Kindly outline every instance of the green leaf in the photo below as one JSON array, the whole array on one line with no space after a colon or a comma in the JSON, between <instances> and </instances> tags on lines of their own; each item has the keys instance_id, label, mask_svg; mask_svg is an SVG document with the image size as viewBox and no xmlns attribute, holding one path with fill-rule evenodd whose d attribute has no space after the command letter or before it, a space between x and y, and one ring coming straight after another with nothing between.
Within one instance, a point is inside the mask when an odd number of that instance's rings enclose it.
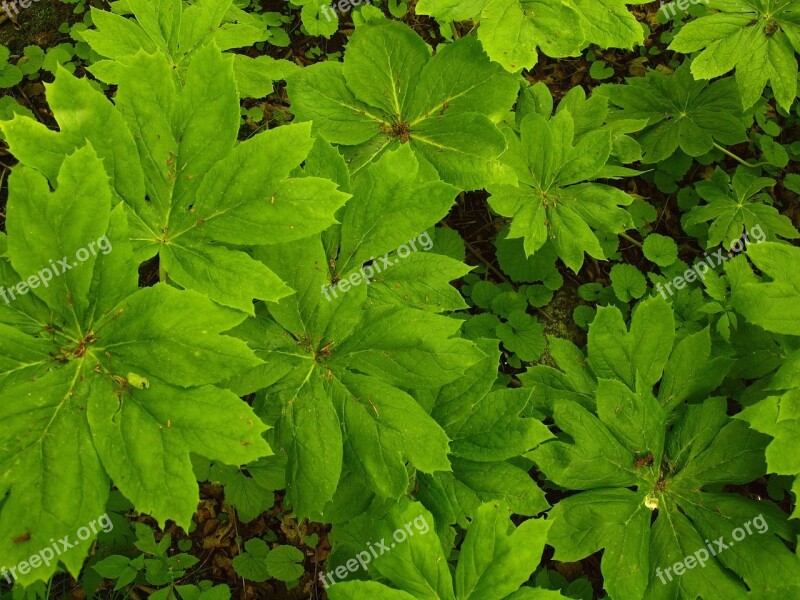
<instances>
[{"instance_id":1,"label":"green leaf","mask_svg":"<svg viewBox=\"0 0 800 600\"><path fill-rule=\"evenodd\" d=\"M491 186L489 203L497 213L514 218L507 238L523 238L525 255L533 255L550 239L559 256L570 269L577 272L583 264L584 253L599 259L606 258L597 233L617 234L632 226L630 215L620 207L631 203L632 198L617 188L592 182L600 173L610 156L611 136L608 130L594 130L580 137L576 136L576 121L569 110L560 110L549 120L536 113L529 114L520 123L520 138L511 137L509 151L503 156L515 169L520 182L518 186L503 185Z\"/></svg>"},{"instance_id":2,"label":"green leaf","mask_svg":"<svg viewBox=\"0 0 800 600\"><path fill-rule=\"evenodd\" d=\"M274 495L272 491L285 488L284 474L286 463L281 457L270 456L249 464L245 468L233 467L216 463L212 464L207 475L199 475L196 467L195 472L198 478L220 483L224 486L226 501L236 508L238 518L243 522L248 523L273 506L274 502Z\"/></svg>"},{"instance_id":3,"label":"green leaf","mask_svg":"<svg viewBox=\"0 0 800 600\"><path fill-rule=\"evenodd\" d=\"M700 51L692 66L692 75L702 79L712 79L735 69L736 80L745 110L755 105L769 81L778 104L788 111L797 94L797 63L795 52L800 51L800 26L796 21L797 0L775 3L770 0L735 1L727 0L712 0L709 7L718 11L686 24L671 42L669 49L687 54Z\"/></svg>"},{"instance_id":4,"label":"green leaf","mask_svg":"<svg viewBox=\"0 0 800 600\"><path fill-rule=\"evenodd\" d=\"M525 583L538 564L542 553L550 524L548 521L534 519L526 521L516 528L509 524L510 512L498 504L484 504L479 508L463 542L455 575L456 599L481 598L504 598Z\"/></svg>"},{"instance_id":5,"label":"green leaf","mask_svg":"<svg viewBox=\"0 0 800 600\"><path fill-rule=\"evenodd\" d=\"M788 245L770 242L750 246L747 251L747 255L765 276L764 280L757 282L747 282L733 287L733 304L737 311L752 323L772 332L791 335L800 335L800 319L798 319L798 305L796 300L800 292L800 249Z\"/></svg>"},{"instance_id":6,"label":"green leaf","mask_svg":"<svg viewBox=\"0 0 800 600\"><path fill-rule=\"evenodd\" d=\"M507 349L516 354L524 361L531 362L536 361L545 349L545 343L542 326L534 317L518 310L511 313L508 317L508 321L497 326L496 331L497 335Z\"/></svg>"},{"instance_id":7,"label":"green leaf","mask_svg":"<svg viewBox=\"0 0 800 600\"><path fill-rule=\"evenodd\" d=\"M800 473L799 453L797 448L798 432L800 432L800 391L794 389L782 395L771 395L746 408L735 417L749 423L751 428L761 433L767 434L773 438L766 449L767 467L771 473L794 476L796 487L798 473ZM797 519L798 515L796 504L792 517Z\"/></svg>"},{"instance_id":8,"label":"green leaf","mask_svg":"<svg viewBox=\"0 0 800 600\"><path fill-rule=\"evenodd\" d=\"M38 72L44 62L44 51L38 46L25 46L24 55L17 64L23 75L32 75Z\"/></svg>"},{"instance_id":9,"label":"green leaf","mask_svg":"<svg viewBox=\"0 0 800 600\"><path fill-rule=\"evenodd\" d=\"M685 225L689 226L704 222L710 222L707 247L722 246L727 250L740 243L739 239L744 233L756 236L761 240L779 241L777 236L792 239L800 237L800 233L793 225L790 219L771 206L772 200L766 193L758 193L766 187L771 187L775 184L774 180L753 175L748 168L738 167L730 184L721 169L717 169L711 181L699 181L695 187L699 195L706 202L693 207L686 216Z\"/></svg>"},{"instance_id":10,"label":"green leaf","mask_svg":"<svg viewBox=\"0 0 800 600\"><path fill-rule=\"evenodd\" d=\"M312 121L316 130L333 143L345 145L353 175L363 173L366 166L379 159L386 152L408 144L420 163L437 172L444 181L464 189L478 189L495 180L510 181L514 178L497 160L506 147L505 140L494 123L511 108L518 92L515 79L486 57L475 39L467 36L449 45L442 45L432 58L428 46L405 24L386 21L359 27L350 39L342 65L330 62L312 65L289 78L288 88L292 109L298 121Z\"/></svg>"},{"instance_id":11,"label":"green leaf","mask_svg":"<svg viewBox=\"0 0 800 600\"><path fill-rule=\"evenodd\" d=\"M643 247L643 254L647 259L661 267L668 267L676 262L678 255L678 250L677 245L672 238L651 232L644 240Z\"/></svg>"},{"instance_id":12,"label":"green leaf","mask_svg":"<svg viewBox=\"0 0 800 600\"><path fill-rule=\"evenodd\" d=\"M284 80L299 69L296 64L287 60L277 59L265 55L252 58L237 54L234 58L234 69L237 87L241 98L262 98L272 93L274 81Z\"/></svg>"},{"instance_id":13,"label":"green leaf","mask_svg":"<svg viewBox=\"0 0 800 600\"><path fill-rule=\"evenodd\" d=\"M667 302L659 295L645 300L638 304L631 321L630 332L627 331L620 311L615 307L599 307L589 330L588 344L589 362L595 375L599 378L620 379L631 389L638 389L643 385L650 388L660 379L665 365L671 352L675 335L674 318Z\"/></svg>"},{"instance_id":14,"label":"green leaf","mask_svg":"<svg viewBox=\"0 0 800 600\"><path fill-rule=\"evenodd\" d=\"M592 62L590 68L590 75L593 79L602 80L607 79L615 74L613 68L608 67L604 61L600 60L595 60L597 61Z\"/></svg>"},{"instance_id":15,"label":"green leaf","mask_svg":"<svg viewBox=\"0 0 800 600\"><path fill-rule=\"evenodd\" d=\"M33 323L28 333L12 329L18 316L1 325L5 337L14 343L0 345L0 365L17 365L2 379L0 414L5 424L0 439L0 486L6 498L0 510L0 527L11 534L0 539L0 563L17 565L48 541L88 527L91 533L57 558L76 577L101 524L111 482L144 513L150 513L162 525L169 519L187 529L198 503L198 489L189 458L191 453L240 465L271 453L262 435L266 427L236 395L213 385L261 362L242 342L221 334L241 322L244 316L219 307L198 294L161 285L137 291L138 263L134 261L122 206L112 210L112 196L103 162L88 144L65 158L56 176L57 189L52 193L44 175L21 165L10 175L7 213L8 253L15 281L46 281L43 268L53 275L47 286L35 285L28 291L38 302L17 297L15 307ZM17 578L23 585L52 577L58 564L54 561ZM68 265L74 257L82 263L64 272L52 273L53 263L65 254ZM135 372L150 386L132 386L126 377Z\"/></svg>"},{"instance_id":16,"label":"green leaf","mask_svg":"<svg viewBox=\"0 0 800 600\"><path fill-rule=\"evenodd\" d=\"M248 580L255 582L263 582L268 580L271 576L271 572L267 565L267 559L271 553L266 543L258 537L245 542L245 552L234 557L232 562L234 569L238 575Z\"/></svg>"},{"instance_id":17,"label":"green leaf","mask_svg":"<svg viewBox=\"0 0 800 600\"><path fill-rule=\"evenodd\" d=\"M271 576L279 581L290 582L298 579L304 574L304 567L300 563L304 560L304 556L302 552L294 546L284 545L280 545L272 549L266 557L266 566Z\"/></svg>"},{"instance_id":18,"label":"green leaf","mask_svg":"<svg viewBox=\"0 0 800 600\"><path fill-rule=\"evenodd\" d=\"M644 152L643 163L659 163L672 156L678 148L690 156L698 157L711 151L715 142L725 145L733 145L746 140L738 92L732 78L721 79L710 84L694 80L690 71L691 62L686 60L671 76L657 70L648 71L644 77L629 79L626 84L613 86L607 91L611 104L621 109L610 114L611 123L645 118L648 124L637 139Z\"/></svg>"},{"instance_id":19,"label":"green leaf","mask_svg":"<svg viewBox=\"0 0 800 600\"><path fill-rule=\"evenodd\" d=\"M23 78L23 72L16 66L7 64L0 67L0 88L10 88L15 86L21 82Z\"/></svg>"},{"instance_id":20,"label":"green leaf","mask_svg":"<svg viewBox=\"0 0 800 600\"><path fill-rule=\"evenodd\" d=\"M478 32L479 38L488 55L503 66L506 70L513 72L532 68L537 62L537 48L541 48L543 53L554 58L563 58L569 56L577 56L586 39L581 22L580 12L573 3L562 2L555 4L538 0L530 4L523 5L519 0L489 0L481 14L481 25ZM573 23L575 27L563 28L563 23Z\"/></svg>"},{"instance_id":21,"label":"green leaf","mask_svg":"<svg viewBox=\"0 0 800 600\"><path fill-rule=\"evenodd\" d=\"M38 170L46 176L53 186L65 157L84 145L87 139L104 163L114 193L131 204L143 203L145 190L144 180L133 137L125 124L124 118L102 94L91 86L87 79L76 78L63 69L58 69L53 84L46 84L48 102L58 122L60 134L33 119L19 116L1 125L12 153L24 164Z\"/></svg>"},{"instance_id":22,"label":"green leaf","mask_svg":"<svg viewBox=\"0 0 800 600\"><path fill-rule=\"evenodd\" d=\"M703 400L721 384L733 363L731 359L721 356L713 356L711 338L709 328L707 327L701 331L688 335L678 342L673 349L664 371L664 375L658 391L658 398L667 412L671 412L679 403L686 401L691 402Z\"/></svg>"},{"instance_id":23,"label":"green leaf","mask_svg":"<svg viewBox=\"0 0 800 600\"><path fill-rule=\"evenodd\" d=\"M410 147L406 145L393 152L387 153L360 177L355 183L353 191L354 197L350 202L342 220L340 254L337 261L337 269L344 277L355 267L359 267L381 254L394 249L414 238L430 224L437 222L446 216L455 199L458 189L440 181L418 182L419 164ZM415 252L423 249L421 239L419 248L413 247ZM382 218L376 221L375 214L381 214Z\"/></svg>"},{"instance_id":24,"label":"green leaf","mask_svg":"<svg viewBox=\"0 0 800 600\"><path fill-rule=\"evenodd\" d=\"M623 302L627 302L633 299L641 298L646 292L646 281L644 276L635 266L627 264L616 264L611 269L610 274L611 284L618 299Z\"/></svg>"}]
</instances>

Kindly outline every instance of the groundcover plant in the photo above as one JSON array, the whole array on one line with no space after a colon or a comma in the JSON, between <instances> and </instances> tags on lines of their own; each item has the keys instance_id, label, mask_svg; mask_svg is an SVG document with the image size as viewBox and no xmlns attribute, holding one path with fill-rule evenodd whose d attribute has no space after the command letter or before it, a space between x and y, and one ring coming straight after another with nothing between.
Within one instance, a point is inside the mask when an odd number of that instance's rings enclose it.
<instances>
[{"instance_id":1,"label":"groundcover plant","mask_svg":"<svg viewBox=\"0 0 800 600\"><path fill-rule=\"evenodd\" d=\"M0 600L63 598L135 599L324 598L335 600L688 600L800 598L800 246L800 105L797 101L800 0L485 0L263 1L257 0L61 0L48 3L9 2L0 26L0 558Z\"/></svg>"}]
</instances>

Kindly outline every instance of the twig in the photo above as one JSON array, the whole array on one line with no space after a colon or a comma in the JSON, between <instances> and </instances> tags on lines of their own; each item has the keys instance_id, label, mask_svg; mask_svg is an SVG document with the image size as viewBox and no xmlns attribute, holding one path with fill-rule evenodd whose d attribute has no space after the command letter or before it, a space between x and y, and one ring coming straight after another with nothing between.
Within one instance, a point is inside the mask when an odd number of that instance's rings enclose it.
<instances>
[{"instance_id":1,"label":"twig","mask_svg":"<svg viewBox=\"0 0 800 600\"><path fill-rule=\"evenodd\" d=\"M643 249L643 244L630 236L623 232L619 234L619 235L633 244L641 249Z\"/></svg>"},{"instance_id":2,"label":"twig","mask_svg":"<svg viewBox=\"0 0 800 600\"><path fill-rule=\"evenodd\" d=\"M712 142L713 146L717 149L721 151L728 156L741 164L750 168L756 168L764 166L776 166L771 163L767 161L757 163L753 164L749 163L723 147L719 145L715 142Z\"/></svg>"}]
</instances>

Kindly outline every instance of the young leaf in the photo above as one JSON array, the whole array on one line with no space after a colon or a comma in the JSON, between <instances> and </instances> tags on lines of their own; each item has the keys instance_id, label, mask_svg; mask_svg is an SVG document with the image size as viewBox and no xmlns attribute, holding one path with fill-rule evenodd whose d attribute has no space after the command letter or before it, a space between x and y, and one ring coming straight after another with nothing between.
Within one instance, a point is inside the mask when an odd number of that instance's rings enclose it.
<instances>
[{"instance_id":1,"label":"young leaf","mask_svg":"<svg viewBox=\"0 0 800 600\"><path fill-rule=\"evenodd\" d=\"M737 311L752 323L772 332L791 335L800 335L800 317L797 298L800 293L800 249L788 245L771 242L751 245L746 252L748 256L769 281L748 281L732 286L733 304Z\"/></svg>"},{"instance_id":2,"label":"young leaf","mask_svg":"<svg viewBox=\"0 0 800 600\"><path fill-rule=\"evenodd\" d=\"M493 185L489 188L492 194L489 200L491 207L502 215L514 218L507 238L523 238L525 254L532 255L551 239L558 255L570 269L577 272L583 264L584 254L603 259L605 255L596 232L617 234L633 226L630 216L622 207L632 203L632 198L618 188L594 182L608 162L611 150L611 132L606 129L592 131L578 137L576 122L569 110L564 109L547 119L534 112L525 117L520 125L520 137L509 137L509 149L503 157L516 171L519 182L517 186Z\"/></svg>"},{"instance_id":3,"label":"young leaf","mask_svg":"<svg viewBox=\"0 0 800 600\"><path fill-rule=\"evenodd\" d=\"M736 80L745 110L755 105L768 81L779 105L788 111L797 94L797 60L794 52L800 52L800 27L795 16L800 6L800 0L777 1L771 0L710 0L708 7L718 11L702 17L685 25L670 44L669 49L687 54L701 50L692 65L692 74L699 79L712 79L735 69Z\"/></svg>"},{"instance_id":4,"label":"young leaf","mask_svg":"<svg viewBox=\"0 0 800 600\"><path fill-rule=\"evenodd\" d=\"M746 137L737 90L731 78L722 79L710 84L693 80L690 70L690 61L686 60L671 76L657 70L650 70L642 77L628 79L625 85L615 85L605 90L611 103L622 110L611 113L609 120L613 123L622 120L647 119L647 126L637 138L644 152L643 163L657 163L669 158L679 148L692 157L700 156L712 150L714 142L731 145L745 141Z\"/></svg>"},{"instance_id":5,"label":"young leaf","mask_svg":"<svg viewBox=\"0 0 800 600\"><path fill-rule=\"evenodd\" d=\"M708 203L694 206L686 215L685 225L690 226L705 222L710 222L707 248L722 246L728 250L739 241L743 234L756 231L760 233L761 240L778 241L777 235L789 239L799 238L800 234L787 216L781 215L775 207L771 206L772 198L761 190L776 185L773 179L755 176L748 169L739 166L730 183L722 170L718 166L714 177L709 181L701 181L694 185L700 197Z\"/></svg>"},{"instance_id":6,"label":"young leaf","mask_svg":"<svg viewBox=\"0 0 800 600\"><path fill-rule=\"evenodd\" d=\"M647 259L661 267L667 267L673 264L677 260L678 254L678 246L672 238L658 234L652 233L644 239L643 248L643 253Z\"/></svg>"},{"instance_id":7,"label":"young leaf","mask_svg":"<svg viewBox=\"0 0 800 600\"><path fill-rule=\"evenodd\" d=\"M370 282L367 269L373 274L391 270L396 265L378 265L372 255L390 251L397 240L405 240L416 231L430 227L448 211L456 189L441 182L419 182L415 155L406 148L387 154L355 183L353 200L341 214L342 227L329 234L257 249L255 255L298 292L280 301L264 305L257 319L247 322L237 333L270 362L270 368L258 367L235 382L234 388L244 394L264 388L264 398L282 409L277 421L282 444L288 455L287 478L288 497L298 516L322 511L326 503L333 498L343 472L355 475L363 486L382 497L398 498L408 487L407 461L424 473L449 470L447 435L406 390L436 389L458 378L483 355L472 343L457 338L460 321L410 307L407 302L380 303L370 289L384 283ZM410 200L388 231L370 215L395 213L397 196Z\"/></svg>"},{"instance_id":8,"label":"young leaf","mask_svg":"<svg viewBox=\"0 0 800 600\"><path fill-rule=\"evenodd\" d=\"M486 57L476 39L468 36L444 46L431 58L429 48L416 33L404 24L392 22L360 26L348 43L343 63L326 62L307 67L289 78L288 89L293 111L299 121L313 121L314 126L327 140L341 145L354 175L387 152L408 144L420 162L433 167L443 180L467 190L479 189L491 181L508 181L514 178L497 160L507 144L495 124L511 107L517 95L517 85L514 79Z\"/></svg>"},{"instance_id":9,"label":"young leaf","mask_svg":"<svg viewBox=\"0 0 800 600\"><path fill-rule=\"evenodd\" d=\"M0 436L0 487L6 496L0 512L0 527L11 534L0 539L0 563L16 565L49 544L47 540L72 535L104 514L110 481L144 513L150 513L162 524L169 518L187 529L198 503L198 492L189 457L191 453L239 465L271 453L261 435L266 428L244 402L216 384L260 363L243 342L221 334L240 323L245 316L219 307L197 293L161 286L137 290L138 274L121 205L112 210L112 194L103 162L88 143L65 158L57 174L54 193L42 173L21 165L10 175L7 213L8 257L0 260L16 280L30 282L27 290L38 302L27 302L3 288L6 299L38 326L25 332L13 330L13 321L0 326L15 344L0 344L0 362L15 369L2 380L0 415L5 425ZM94 538L93 534L58 557L70 573L76 577ZM17 578L23 584L48 579L58 566L52 562ZM131 386L126 378L131 372L149 381L149 387ZM44 303L48 312L38 311L38 303Z\"/></svg>"},{"instance_id":10,"label":"young leaf","mask_svg":"<svg viewBox=\"0 0 800 600\"><path fill-rule=\"evenodd\" d=\"M120 68L121 78L114 108L101 93L62 71L49 91L54 110L65 126L58 134L29 119L17 118L3 125L11 147L25 161L42 171L52 181L64 155L83 139L98 140L108 172L117 191L127 204L136 257L140 262L159 253L162 274L183 287L205 293L214 301L253 314L253 298L276 300L292 292L272 272L234 245L279 243L320 232L335 222L334 213L348 199L330 180L314 177L292 178L289 173L305 159L313 146L309 124L292 125L267 131L237 144L239 113L231 57L225 57L210 45L194 53L186 72L186 85L177 85L163 56L138 54ZM77 110L71 99L77 96L93 111ZM119 134L117 145L109 142L108 129Z\"/></svg>"},{"instance_id":11,"label":"young leaf","mask_svg":"<svg viewBox=\"0 0 800 600\"><path fill-rule=\"evenodd\" d=\"M265 542L258 538L254 538L245 542L245 552L234 557L232 563L236 573L241 577L254 582L263 582L268 580L271 576L270 571L267 567L266 561L271 552Z\"/></svg>"},{"instance_id":12,"label":"young leaf","mask_svg":"<svg viewBox=\"0 0 800 600\"><path fill-rule=\"evenodd\" d=\"M273 549L266 557L266 565L271 576L279 581L288 582L294 581L300 579L304 572L304 568L302 564L304 557L303 553L296 547L288 545L280 545Z\"/></svg>"},{"instance_id":13,"label":"young leaf","mask_svg":"<svg viewBox=\"0 0 800 600\"><path fill-rule=\"evenodd\" d=\"M727 418L725 399L716 398L688 407L684 417L667 431L665 413L649 391L635 394L617 382L602 382L598 390L598 417L570 401L556 401L555 422L570 438L542 445L533 452L533 459L553 482L569 489L587 490L559 501L549 515L553 522L547 541L556 548L555 560L574 561L604 549L601 567L609 596L624 598L672 597L686 599L723 594L727 597L744 598L747 590L780 590L784 594L796 594L795 579L786 577L786 572L800 573L800 560L787 550L780 538L788 534L784 516L776 507L737 495L714 492L721 483L745 483L763 474L764 437L742 428L740 422ZM702 569L671 572L673 565L707 545L703 540L730 540L732 529L746 525L759 528L717 554L706 553ZM769 566L752 562L753 553L769 556ZM602 455L604 467L598 471L596 457ZM658 512L651 527L651 513Z\"/></svg>"}]
</instances>

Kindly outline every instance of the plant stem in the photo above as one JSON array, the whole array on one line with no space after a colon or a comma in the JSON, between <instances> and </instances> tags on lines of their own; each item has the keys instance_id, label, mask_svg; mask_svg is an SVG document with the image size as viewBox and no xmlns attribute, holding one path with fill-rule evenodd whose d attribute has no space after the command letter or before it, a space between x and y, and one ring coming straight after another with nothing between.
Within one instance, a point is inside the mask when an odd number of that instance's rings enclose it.
<instances>
[{"instance_id":1,"label":"plant stem","mask_svg":"<svg viewBox=\"0 0 800 600\"><path fill-rule=\"evenodd\" d=\"M641 249L643 249L643 244L630 236L624 232L619 234L620 236L635 245Z\"/></svg>"},{"instance_id":2,"label":"plant stem","mask_svg":"<svg viewBox=\"0 0 800 600\"><path fill-rule=\"evenodd\" d=\"M741 164L750 168L756 168L764 166L769 166L772 164L767 161L753 164L749 163L723 147L712 141L713 146L731 158L735 160Z\"/></svg>"}]
</instances>

